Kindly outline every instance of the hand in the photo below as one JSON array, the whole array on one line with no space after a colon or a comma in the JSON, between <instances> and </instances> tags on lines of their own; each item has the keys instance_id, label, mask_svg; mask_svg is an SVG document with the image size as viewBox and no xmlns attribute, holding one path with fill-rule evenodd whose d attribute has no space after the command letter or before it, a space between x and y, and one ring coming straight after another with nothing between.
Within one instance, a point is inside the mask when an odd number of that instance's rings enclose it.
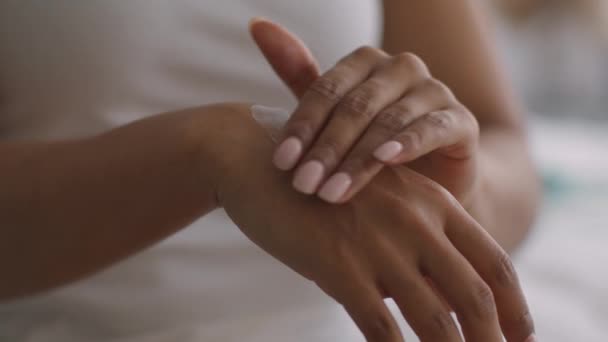
<instances>
[{"instance_id":1,"label":"hand","mask_svg":"<svg viewBox=\"0 0 608 342\"><path fill-rule=\"evenodd\" d=\"M456 312L467 341L502 342L502 331L510 341L524 342L533 332L533 324L515 272L507 255L444 188L433 181L407 168L386 168L352 201L336 207L290 190L288 175L275 169L269 160L275 145L268 134L250 118L245 117L231 126L231 135L218 135L216 146L231 146L218 153L220 172L217 195L221 206L248 237L267 252L316 284L343 305L370 342L403 341L399 330L383 301L385 297L394 298L404 316L422 341L462 341L448 309L428 283L427 278Z\"/></svg>"},{"instance_id":2,"label":"hand","mask_svg":"<svg viewBox=\"0 0 608 342\"><path fill-rule=\"evenodd\" d=\"M264 55L280 77L299 99L299 105L284 128L281 141L274 155L275 165L282 170L295 169L293 186L302 193L318 195L328 202L344 202L349 200L377 175L383 165L398 165L405 164L443 185L461 202L465 202L475 187L477 175L476 151L478 146L479 127L475 118L464 105L460 104L447 86L433 78L421 58L408 53L390 56L380 50L368 47L360 48L342 59L321 77L316 62L306 47L300 40L278 25L264 20L253 20L251 27L251 33Z\"/></svg>"}]
</instances>

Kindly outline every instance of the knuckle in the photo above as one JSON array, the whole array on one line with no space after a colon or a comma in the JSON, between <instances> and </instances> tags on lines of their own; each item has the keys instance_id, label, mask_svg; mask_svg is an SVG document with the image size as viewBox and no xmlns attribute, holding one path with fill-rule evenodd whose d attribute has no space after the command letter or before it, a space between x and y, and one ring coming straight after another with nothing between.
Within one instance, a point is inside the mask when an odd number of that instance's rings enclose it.
<instances>
[{"instance_id":1,"label":"knuckle","mask_svg":"<svg viewBox=\"0 0 608 342\"><path fill-rule=\"evenodd\" d=\"M480 134L480 130L481 130L479 122L475 116L471 113L467 111L467 118L468 116L472 123L472 125L470 125L470 135L474 137L478 137Z\"/></svg>"},{"instance_id":2,"label":"knuckle","mask_svg":"<svg viewBox=\"0 0 608 342\"><path fill-rule=\"evenodd\" d=\"M441 206L449 210L460 211L457 209L461 206L456 198L444 187L440 184L429 178L424 177L426 178L420 179L421 186L422 184L426 190L427 194L437 202Z\"/></svg>"},{"instance_id":3,"label":"knuckle","mask_svg":"<svg viewBox=\"0 0 608 342\"><path fill-rule=\"evenodd\" d=\"M322 76L314 81L311 86L309 90L319 95L324 98L330 102L335 102L339 100L342 96L342 82L338 79L326 76Z\"/></svg>"},{"instance_id":4,"label":"knuckle","mask_svg":"<svg viewBox=\"0 0 608 342\"><path fill-rule=\"evenodd\" d=\"M436 111L428 114L424 117L427 124L431 125L434 129L439 130L446 130L453 125L453 121L452 117L449 112L445 111Z\"/></svg>"},{"instance_id":5,"label":"knuckle","mask_svg":"<svg viewBox=\"0 0 608 342\"><path fill-rule=\"evenodd\" d=\"M516 333L520 340L522 340L530 336L535 330L534 323L530 311L527 309L514 319L506 322L506 330L512 331L515 335Z\"/></svg>"},{"instance_id":6,"label":"knuckle","mask_svg":"<svg viewBox=\"0 0 608 342\"><path fill-rule=\"evenodd\" d=\"M452 336L456 328L456 326L451 316L448 312L442 310L439 312L434 314L423 329L424 329L427 338L434 340L445 340L445 338Z\"/></svg>"},{"instance_id":7,"label":"knuckle","mask_svg":"<svg viewBox=\"0 0 608 342\"><path fill-rule=\"evenodd\" d=\"M377 123L379 127L385 130L392 132L399 132L403 130L407 125L409 123L409 119L408 119L410 111L408 107L404 104L398 104L388 108L384 111L378 116Z\"/></svg>"},{"instance_id":8,"label":"knuckle","mask_svg":"<svg viewBox=\"0 0 608 342\"><path fill-rule=\"evenodd\" d=\"M423 137L422 136L420 132L416 130L408 130L408 131L402 134L400 138L403 144L407 146L407 148L414 151L420 149L422 142Z\"/></svg>"},{"instance_id":9,"label":"knuckle","mask_svg":"<svg viewBox=\"0 0 608 342\"><path fill-rule=\"evenodd\" d=\"M377 312L369 315L369 319L364 323L366 325L365 329L367 330L369 337L373 341L393 341L396 337L396 333L393 328L393 324L392 319L388 314L384 314L381 312Z\"/></svg>"},{"instance_id":10,"label":"knuckle","mask_svg":"<svg viewBox=\"0 0 608 342\"><path fill-rule=\"evenodd\" d=\"M341 146L336 140L325 138L317 143L315 147L311 150L310 155L310 159L318 160L326 166L330 166L335 165L338 161L338 156L341 150Z\"/></svg>"},{"instance_id":11,"label":"knuckle","mask_svg":"<svg viewBox=\"0 0 608 342\"><path fill-rule=\"evenodd\" d=\"M447 86L446 86L439 80L435 78L429 78L429 79L425 81L427 87L438 91L442 91L447 89Z\"/></svg>"},{"instance_id":12,"label":"knuckle","mask_svg":"<svg viewBox=\"0 0 608 342\"><path fill-rule=\"evenodd\" d=\"M421 216L410 218L409 222L411 227L415 229L417 234L419 234L420 241L429 248L436 249L442 248L445 242L445 235L443 232L443 228L444 224L442 218L431 218L425 217Z\"/></svg>"},{"instance_id":13,"label":"knuckle","mask_svg":"<svg viewBox=\"0 0 608 342\"><path fill-rule=\"evenodd\" d=\"M352 119L370 119L375 116L375 113L373 105L373 100L376 96L377 90L370 86L365 87L361 87L345 97L339 105L338 112L342 113Z\"/></svg>"},{"instance_id":14,"label":"knuckle","mask_svg":"<svg viewBox=\"0 0 608 342\"><path fill-rule=\"evenodd\" d=\"M360 173L372 167L375 162L375 159L369 156L365 156L358 154L354 155L350 155L340 168L342 171L347 173L351 175L355 175Z\"/></svg>"},{"instance_id":15,"label":"knuckle","mask_svg":"<svg viewBox=\"0 0 608 342\"><path fill-rule=\"evenodd\" d=\"M373 58L377 58L386 55L382 51L376 48L366 45L362 46L361 46L354 50L355 51L351 54L354 56L365 59Z\"/></svg>"},{"instance_id":16,"label":"knuckle","mask_svg":"<svg viewBox=\"0 0 608 342\"><path fill-rule=\"evenodd\" d=\"M314 133L314 126L312 122L307 119L301 118L296 121L290 122L286 128L286 136L295 136L299 138L303 141L309 141L312 137Z\"/></svg>"},{"instance_id":17,"label":"knuckle","mask_svg":"<svg viewBox=\"0 0 608 342\"><path fill-rule=\"evenodd\" d=\"M487 284L481 282L473 286L469 304L466 310L474 319L481 320L487 320L492 318L496 313L496 308L495 301L493 293L491 289Z\"/></svg>"},{"instance_id":18,"label":"knuckle","mask_svg":"<svg viewBox=\"0 0 608 342\"><path fill-rule=\"evenodd\" d=\"M464 209L456 198L443 186L432 179L417 173L413 172L407 175L408 183L414 184L419 188L424 191L425 196L432 200L437 208L440 208L450 214L455 215L463 215Z\"/></svg>"},{"instance_id":19,"label":"knuckle","mask_svg":"<svg viewBox=\"0 0 608 342\"><path fill-rule=\"evenodd\" d=\"M418 230L418 233L425 232L430 232L434 230L429 216L425 213L423 209L410 206L405 206L401 205L399 209L401 214L399 217L403 222L407 222L413 228ZM429 237L423 234L422 237Z\"/></svg>"},{"instance_id":20,"label":"knuckle","mask_svg":"<svg viewBox=\"0 0 608 342\"><path fill-rule=\"evenodd\" d=\"M513 287L518 283L518 279L514 264L509 256L505 251L501 251L498 256L493 269L493 276L496 281L500 286L507 287Z\"/></svg>"},{"instance_id":21,"label":"knuckle","mask_svg":"<svg viewBox=\"0 0 608 342\"><path fill-rule=\"evenodd\" d=\"M410 52L404 52L399 54L394 57L395 63L399 66L416 73L422 75L428 75L429 73L427 66L421 58L415 54Z\"/></svg>"},{"instance_id":22,"label":"knuckle","mask_svg":"<svg viewBox=\"0 0 608 342\"><path fill-rule=\"evenodd\" d=\"M407 199L398 201L393 205L386 203L385 207L392 209L392 213L397 213L393 217L387 218L387 221L395 224L395 226L405 226L409 227L416 232L420 242L431 249L440 248L443 244L444 235L439 229L444 226L442 218L429 216L425 209L404 204Z\"/></svg>"},{"instance_id":23,"label":"knuckle","mask_svg":"<svg viewBox=\"0 0 608 342\"><path fill-rule=\"evenodd\" d=\"M431 78L426 81L426 86L432 91L438 94L442 98L447 99L450 101L454 100L454 96L453 93L449 87L439 80L435 78Z\"/></svg>"},{"instance_id":24,"label":"knuckle","mask_svg":"<svg viewBox=\"0 0 608 342\"><path fill-rule=\"evenodd\" d=\"M458 104L453 112L459 117L455 120L463 120L464 122L468 122L471 124L466 125L468 134L475 137L479 135L480 129L479 123L476 117L463 105Z\"/></svg>"},{"instance_id":25,"label":"knuckle","mask_svg":"<svg viewBox=\"0 0 608 342\"><path fill-rule=\"evenodd\" d=\"M468 214L459 201L452 193L441 185L435 182L435 186L439 188L437 191L440 197L440 201L443 203L447 210L451 210L451 211L461 215L465 214L468 215Z\"/></svg>"},{"instance_id":26,"label":"knuckle","mask_svg":"<svg viewBox=\"0 0 608 342\"><path fill-rule=\"evenodd\" d=\"M431 231L428 217L421 208L418 208L404 203L408 199L397 199L397 200L388 202L385 204L386 208L397 214L394 217L398 226L403 226L407 221L407 225L417 230L418 233L423 232ZM427 237L424 233L421 237Z\"/></svg>"}]
</instances>

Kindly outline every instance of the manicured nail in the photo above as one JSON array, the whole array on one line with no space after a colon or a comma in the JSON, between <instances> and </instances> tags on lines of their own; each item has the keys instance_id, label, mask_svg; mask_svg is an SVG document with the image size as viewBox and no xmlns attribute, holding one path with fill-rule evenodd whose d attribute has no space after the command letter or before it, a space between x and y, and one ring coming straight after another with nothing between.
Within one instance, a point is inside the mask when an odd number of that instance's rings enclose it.
<instances>
[{"instance_id":1,"label":"manicured nail","mask_svg":"<svg viewBox=\"0 0 608 342\"><path fill-rule=\"evenodd\" d=\"M538 342L538 338L537 340L536 335L532 334L534 335L529 336L528 339L527 338L525 342Z\"/></svg>"},{"instance_id":2,"label":"manicured nail","mask_svg":"<svg viewBox=\"0 0 608 342\"><path fill-rule=\"evenodd\" d=\"M277 149L274 155L273 162L276 167L284 171L292 169L296 164L302 153L302 143L298 138L294 137L290 137L283 142Z\"/></svg>"},{"instance_id":3,"label":"manicured nail","mask_svg":"<svg viewBox=\"0 0 608 342\"><path fill-rule=\"evenodd\" d=\"M328 202L334 203L340 200L344 195L349 188L352 183L352 179L347 173L341 172L330 177L328 181L324 184L318 194L320 198Z\"/></svg>"},{"instance_id":4,"label":"manicured nail","mask_svg":"<svg viewBox=\"0 0 608 342\"><path fill-rule=\"evenodd\" d=\"M390 141L377 148L372 155L381 161L385 162L389 162L400 154L403 149L403 145L396 141Z\"/></svg>"},{"instance_id":5,"label":"manicured nail","mask_svg":"<svg viewBox=\"0 0 608 342\"><path fill-rule=\"evenodd\" d=\"M299 191L306 194L313 194L318 186L323 176L324 167L320 162L316 161L310 161L305 164L297 171L293 181L293 186Z\"/></svg>"}]
</instances>

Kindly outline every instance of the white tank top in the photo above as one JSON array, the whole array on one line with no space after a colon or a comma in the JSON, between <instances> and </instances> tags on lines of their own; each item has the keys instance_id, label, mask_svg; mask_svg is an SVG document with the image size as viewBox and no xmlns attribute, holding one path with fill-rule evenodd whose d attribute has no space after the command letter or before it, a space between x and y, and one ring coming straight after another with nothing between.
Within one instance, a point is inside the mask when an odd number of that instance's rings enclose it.
<instances>
[{"instance_id":1,"label":"white tank top","mask_svg":"<svg viewBox=\"0 0 608 342\"><path fill-rule=\"evenodd\" d=\"M55 0L51 2L31 0L1 0L0 5L0 140L34 139L45 140L91 135L156 113L214 102L245 101L274 106L292 107L293 100L265 62L248 36L247 25L251 17L261 15L283 23L308 43L324 69L361 44L378 44L381 20L378 0L309 0L305 1L251 0L212 1L208 0ZM109 341L117 342L264 341L359 341L361 337L342 309L313 285L266 254L245 238L221 211L217 211L163 242L87 279L41 295L0 305L0 341L56 342Z\"/></svg>"}]
</instances>

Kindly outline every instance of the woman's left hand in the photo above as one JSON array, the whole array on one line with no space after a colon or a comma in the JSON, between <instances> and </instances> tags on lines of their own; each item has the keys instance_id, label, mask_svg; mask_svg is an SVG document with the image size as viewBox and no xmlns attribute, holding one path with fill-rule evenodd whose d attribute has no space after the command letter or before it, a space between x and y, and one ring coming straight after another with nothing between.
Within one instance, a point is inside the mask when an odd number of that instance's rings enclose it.
<instances>
[{"instance_id":1,"label":"woman's left hand","mask_svg":"<svg viewBox=\"0 0 608 342\"><path fill-rule=\"evenodd\" d=\"M477 174L476 150L478 146L479 130L478 123L470 111L458 101L447 86L432 76L424 62L418 56L408 53L391 56L378 49L367 47L359 48L339 61L336 65L324 74L320 76L316 62L306 47L300 40L278 25L264 20L254 20L251 25L252 36L278 75L299 99L299 104L283 130L274 157L275 166L285 171L295 169L293 185L301 193L316 194L328 202L339 203L348 201L377 175L384 165L399 165L407 163L409 167L440 183L463 203L475 189Z\"/></svg>"}]
</instances>

